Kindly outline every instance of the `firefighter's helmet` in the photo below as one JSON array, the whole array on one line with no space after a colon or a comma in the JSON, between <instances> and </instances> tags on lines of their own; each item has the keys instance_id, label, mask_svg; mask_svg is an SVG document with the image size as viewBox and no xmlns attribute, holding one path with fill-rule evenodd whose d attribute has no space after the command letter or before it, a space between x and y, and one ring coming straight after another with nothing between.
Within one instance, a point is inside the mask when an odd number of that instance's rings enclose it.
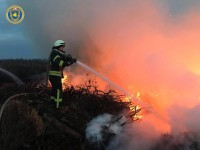
<instances>
[{"instance_id":1,"label":"firefighter's helmet","mask_svg":"<svg viewBox=\"0 0 200 150\"><path fill-rule=\"evenodd\" d=\"M56 42L55 40L54 47L65 46L65 42L62 40L57 40Z\"/></svg>"}]
</instances>

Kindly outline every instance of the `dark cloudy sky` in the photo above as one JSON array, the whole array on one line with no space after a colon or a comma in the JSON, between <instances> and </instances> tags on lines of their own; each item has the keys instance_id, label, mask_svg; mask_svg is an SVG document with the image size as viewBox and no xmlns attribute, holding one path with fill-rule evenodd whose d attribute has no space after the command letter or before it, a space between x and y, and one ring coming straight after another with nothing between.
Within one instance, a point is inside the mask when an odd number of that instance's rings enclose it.
<instances>
[{"instance_id":1,"label":"dark cloudy sky","mask_svg":"<svg viewBox=\"0 0 200 150\"><path fill-rule=\"evenodd\" d=\"M36 58L41 57L36 53L35 49L38 49L37 44L33 43L33 41L28 37L24 35L25 30L23 22L17 25L14 25L8 22L5 16L6 9L10 6L7 4L7 0L1 0L0 3L0 40L1 50L0 59L15 58ZM16 4L16 1L13 1L13 5Z\"/></svg>"},{"instance_id":2,"label":"dark cloudy sky","mask_svg":"<svg viewBox=\"0 0 200 150\"><path fill-rule=\"evenodd\" d=\"M48 58L48 53L47 55L39 53L39 52L41 48L38 43L31 38L26 30L27 30L26 26L29 24L25 24L25 21L17 25L10 24L6 19L5 14L7 8L11 5L17 4L21 6L21 4L25 1L26 5L25 4L23 9L24 9L26 14L25 19L27 19L29 13L32 13L26 7L29 3L31 0L20 0L20 2L17 0L1 0L0 3L0 40L1 50L0 59L13 58ZM192 9L200 6L200 1L198 0L153 0L159 5L163 5L166 9L169 14L170 15L175 19L177 19L182 16L188 11L192 10ZM49 8L48 3L45 7ZM34 24L35 19L32 23L34 26ZM33 31L37 33L37 30ZM56 1L54 0L48 0L51 1ZM49 47L45 48L49 49L50 45ZM51 5L50 8L52 8ZM41 47L44 48L46 47Z\"/></svg>"}]
</instances>

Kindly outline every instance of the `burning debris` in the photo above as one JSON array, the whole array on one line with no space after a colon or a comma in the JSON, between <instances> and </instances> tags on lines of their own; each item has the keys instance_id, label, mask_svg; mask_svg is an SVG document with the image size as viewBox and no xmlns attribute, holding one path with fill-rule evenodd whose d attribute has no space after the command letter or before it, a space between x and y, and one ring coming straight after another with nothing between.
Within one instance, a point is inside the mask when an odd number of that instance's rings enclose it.
<instances>
[{"instance_id":1,"label":"burning debris","mask_svg":"<svg viewBox=\"0 0 200 150\"><path fill-rule=\"evenodd\" d=\"M49 89L45 88L42 82L36 83L36 82L27 84L17 89L10 90L6 97L20 93L30 93L25 96L18 96L14 98L5 106L5 110L2 114L0 140L1 149L11 150L11 146L6 144L8 140L15 144L16 149L17 148L28 150L44 149L51 150L71 149L75 150L84 149L90 150L99 149L105 150L106 149L112 150L113 148L121 150L122 149L159 150L163 149L168 150L180 150L184 149L193 150L199 150L199 138L196 136L191 137L192 133L188 132L188 136L180 141L180 137L169 135L157 139L152 137L157 132L156 131L149 122L149 120L144 121L148 117L144 115L143 110L145 109L144 105L138 105L144 99L143 94L137 93L131 96L123 95L118 95L116 91L110 90L106 92L99 90L97 85L92 84L96 82L87 79L87 83L75 87L70 84L70 76L66 76L61 83L64 85L63 102L59 109L55 109L55 104L49 101ZM22 129L20 127L31 126L18 134L9 129L16 123L15 131ZM24 139L27 135L27 140L23 140L22 138L16 138L19 140L14 140L19 134L24 136ZM12 113L22 116L17 120L12 117ZM28 134L33 131L37 131L32 137ZM143 120L140 124L133 122ZM4 92L4 87L1 87L1 93ZM142 127L147 124L148 128ZM5 134L9 132L9 136ZM22 126L18 126L19 123ZM182 134L181 137L185 137Z\"/></svg>"},{"instance_id":2,"label":"burning debris","mask_svg":"<svg viewBox=\"0 0 200 150\"><path fill-rule=\"evenodd\" d=\"M124 117L120 117L116 118L124 109L129 110L128 103L122 101L122 97L115 92L111 90L107 92L100 91L98 88L89 81L88 83L78 87L68 86L65 88L63 95L64 100L62 104L62 108L67 108L67 111L63 111L62 109L55 109L54 104L49 102L47 96L49 91L43 91L44 87L37 86L36 84L27 84L19 90L20 92L31 93L24 96L18 96L14 97L14 100L10 100L5 107L5 111L3 111L1 123L2 128L6 120L8 125L6 125L9 131L9 120L12 120L12 115L6 110L13 109L12 113L14 112L19 115L22 113L29 115L21 107L26 107L37 112L37 116L43 120L43 126L39 126L43 129L40 132L41 137L37 137L32 141L17 142L15 148L19 147L31 149L33 147L37 149L36 147L42 147L49 150L55 149L57 147L54 145L60 145L60 149L62 146L66 148L71 146L72 143L77 143L72 149L76 150L81 149L82 146L77 146L82 143L86 133L86 138L85 145L86 149L93 149L97 146L86 142L91 140L90 131L93 127L93 119L105 113L104 117L108 118L100 124L102 124L98 129L102 128L103 135L102 138L104 144L109 143L108 140L122 132L125 121L126 121ZM24 126L28 126L26 121L30 122L26 118L20 117L19 123L20 125L20 121ZM1 145L5 145L5 132L1 132ZM27 132L26 130L18 134L24 135L24 138L29 135L29 128L27 128ZM19 135L17 134L15 135L10 129L10 136L14 137ZM23 104L16 106L20 108L14 109L14 105L10 104ZM32 119L32 114L27 118ZM20 129L20 127L16 126L16 130ZM14 122L11 124L15 124L18 122ZM77 139L74 137L80 137ZM39 141L42 138L42 142ZM73 138L76 141L72 141ZM18 112L20 109L20 113ZM66 134L68 138L65 136ZM56 140L53 138L54 136ZM44 92L37 92L42 91Z\"/></svg>"},{"instance_id":3,"label":"burning debris","mask_svg":"<svg viewBox=\"0 0 200 150\"><path fill-rule=\"evenodd\" d=\"M106 93L98 90L97 86L93 85L90 79L87 84L75 88L68 83L68 79L67 75L62 81L64 88L63 98L68 100L63 102L61 109L54 111L55 106L49 103L47 99L47 92L44 87L41 87L42 83L27 84L22 88L21 92L27 92L31 95L23 98L18 96L17 100L25 102L29 106L35 108L43 119L51 124L54 128L56 127L61 128L66 131L67 134L70 134L79 139L84 137L83 133L84 133L86 129L86 139L92 143L95 143L101 147L105 148L105 145L109 144L109 141L114 137L120 134L123 130L125 124L141 119L140 110L141 112L140 106L133 106L132 98L124 98L129 101L123 100L123 96L119 96L115 91L110 90ZM92 72L99 75L99 76L119 90L120 88L109 80L92 70ZM128 113L126 116L118 116L125 108ZM12 99L11 99L4 104L9 104ZM63 108L67 108L63 113ZM78 122L82 122L82 124L78 124ZM7 109L8 106L4 105ZM4 139L1 140L5 143ZM125 92L122 89L121 92ZM68 112L65 114L66 110ZM136 97L139 99L139 96ZM82 63L78 62L82 65ZM90 67L86 67L87 69ZM91 71L91 67L89 70ZM97 127L97 123L99 124Z\"/></svg>"},{"instance_id":4,"label":"burning debris","mask_svg":"<svg viewBox=\"0 0 200 150\"><path fill-rule=\"evenodd\" d=\"M121 116L109 114L105 114L97 116L97 117L92 120L87 124L86 133L86 137L91 143L95 144L98 149L106 149L107 145L108 147L109 145L113 139L120 135L125 127L126 124L132 123L135 121L140 121L142 118L141 111L142 109L137 105L133 105L132 101L131 103L131 98L127 97L125 99L129 110L126 115L127 116L121 115Z\"/></svg>"}]
</instances>

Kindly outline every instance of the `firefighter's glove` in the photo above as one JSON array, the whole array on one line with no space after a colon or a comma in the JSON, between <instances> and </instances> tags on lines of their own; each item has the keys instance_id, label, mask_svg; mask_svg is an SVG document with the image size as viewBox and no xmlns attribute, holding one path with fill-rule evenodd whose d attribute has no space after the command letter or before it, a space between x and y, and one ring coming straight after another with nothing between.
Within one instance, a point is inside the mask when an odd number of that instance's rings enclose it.
<instances>
[{"instance_id":1,"label":"firefighter's glove","mask_svg":"<svg viewBox=\"0 0 200 150\"><path fill-rule=\"evenodd\" d=\"M76 63L77 61L77 59L73 58L72 61L72 63Z\"/></svg>"},{"instance_id":2,"label":"firefighter's glove","mask_svg":"<svg viewBox=\"0 0 200 150\"><path fill-rule=\"evenodd\" d=\"M65 56L65 60L72 60L72 56L69 54Z\"/></svg>"}]
</instances>

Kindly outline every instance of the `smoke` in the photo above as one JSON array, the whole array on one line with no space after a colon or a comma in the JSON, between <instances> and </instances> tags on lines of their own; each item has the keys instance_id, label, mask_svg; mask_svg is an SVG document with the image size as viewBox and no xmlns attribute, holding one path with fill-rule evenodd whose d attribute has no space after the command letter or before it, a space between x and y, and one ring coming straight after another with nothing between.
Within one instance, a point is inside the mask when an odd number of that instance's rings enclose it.
<instances>
[{"instance_id":1,"label":"smoke","mask_svg":"<svg viewBox=\"0 0 200 150\"><path fill-rule=\"evenodd\" d=\"M160 134L156 130L150 123L149 125L149 120L145 117L143 121L138 123L139 122L134 122L130 124L123 124L126 122L127 118L123 116L121 119L117 118L110 114L104 114L98 116L89 122L86 129L86 136L87 140L94 144L97 149L102 149L111 150L115 149L120 150L138 150L136 149L145 150L168 150L175 149L180 150L184 149L191 150L199 150L200 134L198 124L193 124L193 119L189 119L186 123L182 120L176 120L181 124L187 124L188 128L193 129L188 132L173 132L173 134L164 133ZM186 117L187 117L195 112L190 111L187 113L185 113Z\"/></svg>"},{"instance_id":2,"label":"smoke","mask_svg":"<svg viewBox=\"0 0 200 150\"><path fill-rule=\"evenodd\" d=\"M97 3L90 0L83 1L77 0L73 1L69 0L51 1L46 0L42 1L36 0L36 1L29 2L25 1L25 2L20 1L16 3L21 6L22 6L25 11L25 18L23 22L24 28L24 34L31 39L41 48L36 51L46 58L47 58L55 41L55 40L62 39L66 41L67 48L68 52L73 54L80 59L84 58L88 63L90 62L94 63L94 60L87 56L90 55L99 55L100 58L100 52L96 46L93 42L92 38L89 34L90 27L95 21L96 14L92 14L95 12L99 2ZM11 2L6 2L10 5L14 3ZM85 49L90 49L88 51Z\"/></svg>"},{"instance_id":3,"label":"smoke","mask_svg":"<svg viewBox=\"0 0 200 150\"><path fill-rule=\"evenodd\" d=\"M103 141L107 141L108 136L110 137L114 135L118 135L122 132L123 128L122 124L124 119L125 122L125 118L120 119L120 121L114 121L114 116L110 114L104 114L99 116L98 116L89 122L86 129L86 137L90 142L94 143L99 144L99 145L103 143Z\"/></svg>"},{"instance_id":4,"label":"smoke","mask_svg":"<svg viewBox=\"0 0 200 150\"><path fill-rule=\"evenodd\" d=\"M102 131L103 129L101 128L108 126L110 121L111 121L112 115L107 114L103 114L103 115L97 117L89 122L86 129L86 138L90 141L94 143L100 143L103 139Z\"/></svg>"},{"instance_id":5,"label":"smoke","mask_svg":"<svg viewBox=\"0 0 200 150\"><path fill-rule=\"evenodd\" d=\"M140 91L142 99L153 104L156 115L152 114L144 115L143 123L149 126L139 126L143 138L149 137L146 141L138 140L131 136L132 140L125 140L121 146L127 149L128 141L130 147L135 145L135 140L140 143L141 141L141 147L145 147L142 142L150 143L153 136L165 132L174 133L189 132L192 130L199 131L198 123L200 123L198 119L199 114L200 72L199 70L200 66L199 52L200 46L199 42L200 36L200 13L199 5L181 15L174 17L164 5L155 0L144 1L136 0L108 0L110 1L86 0L85 1L77 0L41 1L36 0L32 1L20 1L19 3L24 8L26 13L25 24L26 29L25 33L33 39L41 48L41 55L47 55L56 39L62 39L68 42L68 48L73 55L83 62L94 68L99 72L106 76L124 89L134 94ZM145 132L148 134L142 134L149 127L152 132ZM99 85L106 86L102 81ZM80 74L80 68L76 68ZM134 126L132 130L134 135Z\"/></svg>"},{"instance_id":6,"label":"smoke","mask_svg":"<svg viewBox=\"0 0 200 150\"><path fill-rule=\"evenodd\" d=\"M87 140L94 144L101 149L102 147L108 150L112 150L115 149L120 150L125 149L127 150L132 149L136 149L145 150L151 147L158 137L159 136L155 130L152 130L152 126L149 125L147 121L144 121L140 123L126 124L127 119L125 116L119 117L114 116L110 114L104 114L98 116L89 122L86 129L86 136Z\"/></svg>"}]
</instances>

